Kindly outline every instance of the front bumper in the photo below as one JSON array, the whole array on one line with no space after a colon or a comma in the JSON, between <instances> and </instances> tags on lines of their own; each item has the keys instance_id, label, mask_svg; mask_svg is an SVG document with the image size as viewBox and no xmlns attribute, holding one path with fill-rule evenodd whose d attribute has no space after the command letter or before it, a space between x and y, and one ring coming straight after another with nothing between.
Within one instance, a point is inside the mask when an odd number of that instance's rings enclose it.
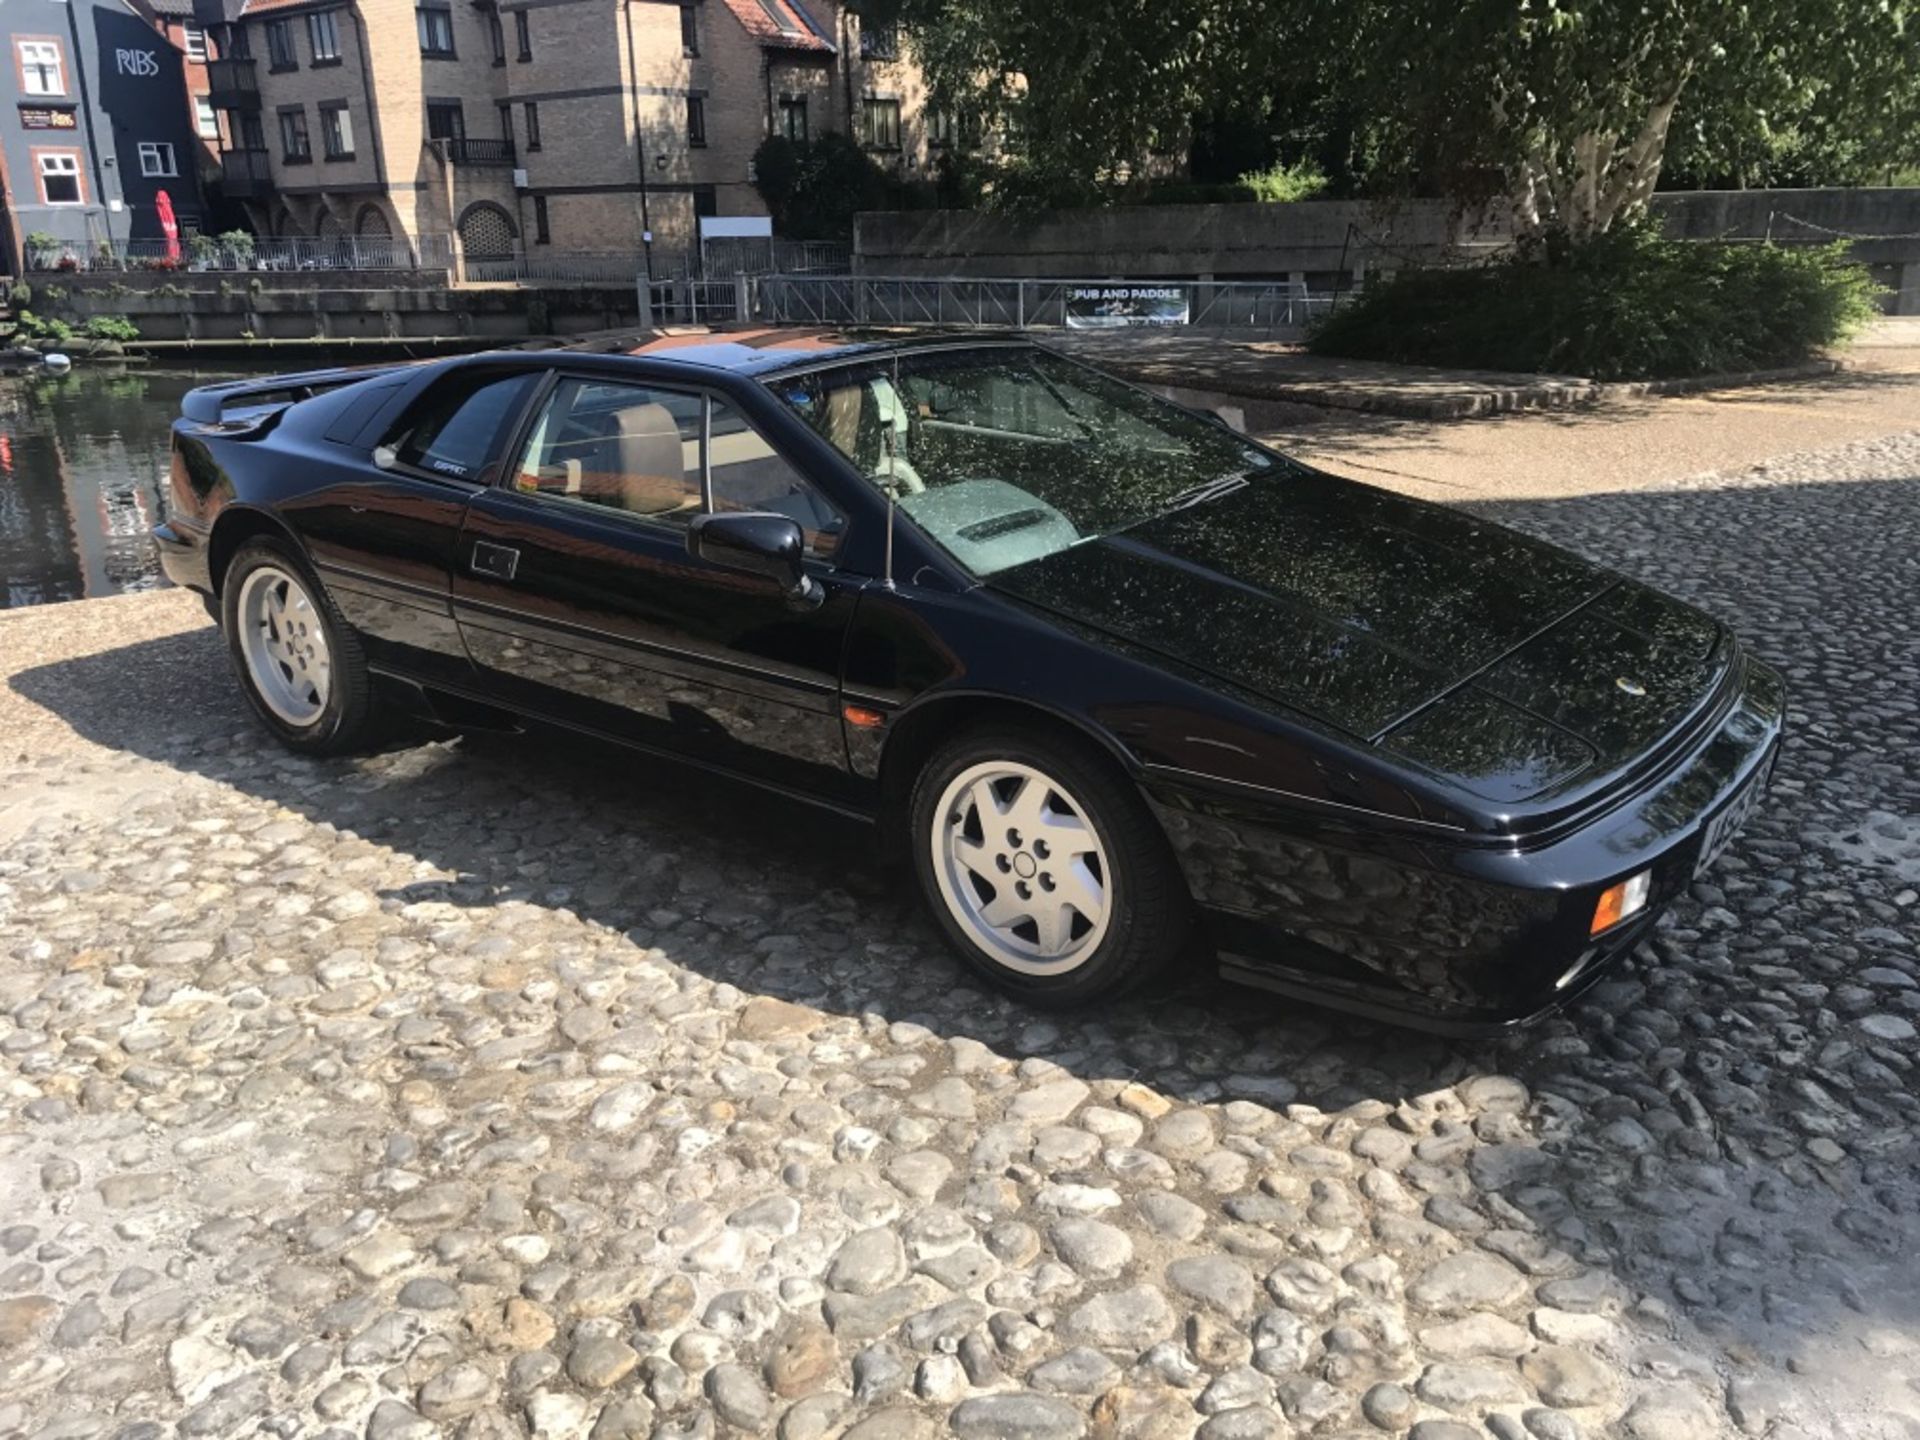
<instances>
[{"instance_id":1,"label":"front bumper","mask_svg":"<svg viewBox=\"0 0 1920 1440\"><path fill-rule=\"evenodd\" d=\"M1690 886L1711 821L1753 785L1763 785L1779 747L1784 718L1784 685L1774 670L1749 659L1733 702L1715 727L1660 772L1586 822L1543 845L1507 848L1362 828L1188 787L1152 786L1150 795L1208 923L1230 979L1443 1034L1488 1033L1530 1023L1581 994L1652 928L1660 913ZM1647 869L1653 882L1646 908L1598 937L1588 933L1598 898L1609 886Z\"/></svg>"}]
</instances>

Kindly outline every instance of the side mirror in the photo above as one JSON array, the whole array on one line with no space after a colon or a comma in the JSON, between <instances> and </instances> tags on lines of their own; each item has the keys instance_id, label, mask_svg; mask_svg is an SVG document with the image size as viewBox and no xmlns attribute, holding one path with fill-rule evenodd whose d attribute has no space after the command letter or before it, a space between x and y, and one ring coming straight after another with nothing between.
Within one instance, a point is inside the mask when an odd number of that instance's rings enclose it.
<instances>
[{"instance_id":1,"label":"side mirror","mask_svg":"<svg viewBox=\"0 0 1920 1440\"><path fill-rule=\"evenodd\" d=\"M791 606L802 609L814 608L824 600L824 588L804 571L804 537L800 525L789 517L763 512L731 512L698 515L691 523L686 542L689 555L722 568L761 576L776 583Z\"/></svg>"}]
</instances>

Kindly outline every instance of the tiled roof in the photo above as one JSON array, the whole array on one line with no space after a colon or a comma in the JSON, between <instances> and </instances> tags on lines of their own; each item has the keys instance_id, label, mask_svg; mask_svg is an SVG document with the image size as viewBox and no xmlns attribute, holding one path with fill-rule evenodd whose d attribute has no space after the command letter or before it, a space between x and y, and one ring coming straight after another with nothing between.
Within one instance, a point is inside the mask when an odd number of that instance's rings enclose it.
<instances>
[{"instance_id":1,"label":"tiled roof","mask_svg":"<svg viewBox=\"0 0 1920 1440\"><path fill-rule=\"evenodd\" d=\"M833 53L835 48L826 32L801 5L800 0L726 0L727 7L746 30L767 48Z\"/></svg>"},{"instance_id":2,"label":"tiled roof","mask_svg":"<svg viewBox=\"0 0 1920 1440\"><path fill-rule=\"evenodd\" d=\"M241 13L249 16L274 11L297 8L317 3L317 0L244 0Z\"/></svg>"},{"instance_id":3,"label":"tiled roof","mask_svg":"<svg viewBox=\"0 0 1920 1440\"><path fill-rule=\"evenodd\" d=\"M148 5L157 15L171 19L191 20L195 14L193 0L147 0Z\"/></svg>"}]
</instances>

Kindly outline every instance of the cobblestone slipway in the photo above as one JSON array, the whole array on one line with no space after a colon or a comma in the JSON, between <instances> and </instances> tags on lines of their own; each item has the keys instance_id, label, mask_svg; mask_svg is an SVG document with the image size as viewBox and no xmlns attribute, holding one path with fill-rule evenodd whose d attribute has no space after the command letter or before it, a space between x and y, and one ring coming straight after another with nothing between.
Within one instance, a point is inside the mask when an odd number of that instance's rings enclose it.
<instances>
[{"instance_id":1,"label":"cobblestone slipway","mask_svg":"<svg viewBox=\"0 0 1920 1440\"><path fill-rule=\"evenodd\" d=\"M1444 1044L1193 981L1169 998L1053 1021L985 995L964 979L858 832L616 755L531 738L419 745L351 763L308 763L278 752L241 713L213 634L177 593L0 616L0 1424L0 1436L667 1436L1245 1437L1411 1435L1415 1440L1920 1436L1920 1252L1915 1027L1920 1015L1920 436L1901 436L1636 494L1484 508L1693 598L1730 620L1791 677L1795 713L1773 796L1740 844L1639 954L1575 1012L1500 1043Z\"/></svg>"}]
</instances>

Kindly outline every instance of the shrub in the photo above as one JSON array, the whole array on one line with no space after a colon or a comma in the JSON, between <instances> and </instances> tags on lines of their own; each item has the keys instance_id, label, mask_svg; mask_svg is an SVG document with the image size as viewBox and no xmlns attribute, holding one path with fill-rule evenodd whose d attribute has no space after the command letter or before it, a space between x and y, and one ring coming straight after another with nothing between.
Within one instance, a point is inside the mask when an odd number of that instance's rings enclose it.
<instances>
[{"instance_id":1,"label":"shrub","mask_svg":"<svg viewBox=\"0 0 1920 1440\"><path fill-rule=\"evenodd\" d=\"M25 308L17 312L16 320L18 337L30 340L52 340L59 343L71 341L73 334L72 327L62 320L42 317Z\"/></svg>"},{"instance_id":2,"label":"shrub","mask_svg":"<svg viewBox=\"0 0 1920 1440\"><path fill-rule=\"evenodd\" d=\"M1322 322L1309 336L1309 348L1319 354L1402 363L1521 372L1563 373L1603 380L1646 379L1744 371L1793 364L1850 335L1875 312L1875 288L1866 271L1846 258L1845 246L1795 247L1668 240L1649 225L1614 231L1569 251L1550 255L1517 253L1471 269L1415 269L1377 283Z\"/></svg>"},{"instance_id":3,"label":"shrub","mask_svg":"<svg viewBox=\"0 0 1920 1440\"><path fill-rule=\"evenodd\" d=\"M902 181L885 170L860 146L846 135L829 131L809 141L794 141L781 136L768 137L753 153L754 186L767 206L779 234L793 239L844 240L852 235L854 216L862 210L923 208L934 200L934 185Z\"/></svg>"},{"instance_id":4,"label":"shrub","mask_svg":"<svg viewBox=\"0 0 1920 1440\"><path fill-rule=\"evenodd\" d=\"M1250 172L1239 177L1240 184L1251 191L1253 199L1267 203L1289 203L1310 199L1324 191L1329 186L1329 179L1311 160L1292 168L1278 162L1263 171Z\"/></svg>"},{"instance_id":5,"label":"shrub","mask_svg":"<svg viewBox=\"0 0 1920 1440\"><path fill-rule=\"evenodd\" d=\"M244 265L250 261L256 250L255 237L249 232L237 229L221 233L217 242L228 249L236 258L237 263Z\"/></svg>"},{"instance_id":6,"label":"shrub","mask_svg":"<svg viewBox=\"0 0 1920 1440\"><path fill-rule=\"evenodd\" d=\"M11 306L23 308L30 306L33 302L35 294L32 284L20 280L12 284L8 292L8 302Z\"/></svg>"},{"instance_id":7,"label":"shrub","mask_svg":"<svg viewBox=\"0 0 1920 1440\"><path fill-rule=\"evenodd\" d=\"M91 339L123 342L137 340L140 333L136 325L124 316L95 315L86 320L82 332Z\"/></svg>"},{"instance_id":8,"label":"shrub","mask_svg":"<svg viewBox=\"0 0 1920 1440\"><path fill-rule=\"evenodd\" d=\"M208 265L213 263L219 258L221 242L214 237L203 233L196 233L189 238L188 251L192 263L200 265Z\"/></svg>"}]
</instances>

